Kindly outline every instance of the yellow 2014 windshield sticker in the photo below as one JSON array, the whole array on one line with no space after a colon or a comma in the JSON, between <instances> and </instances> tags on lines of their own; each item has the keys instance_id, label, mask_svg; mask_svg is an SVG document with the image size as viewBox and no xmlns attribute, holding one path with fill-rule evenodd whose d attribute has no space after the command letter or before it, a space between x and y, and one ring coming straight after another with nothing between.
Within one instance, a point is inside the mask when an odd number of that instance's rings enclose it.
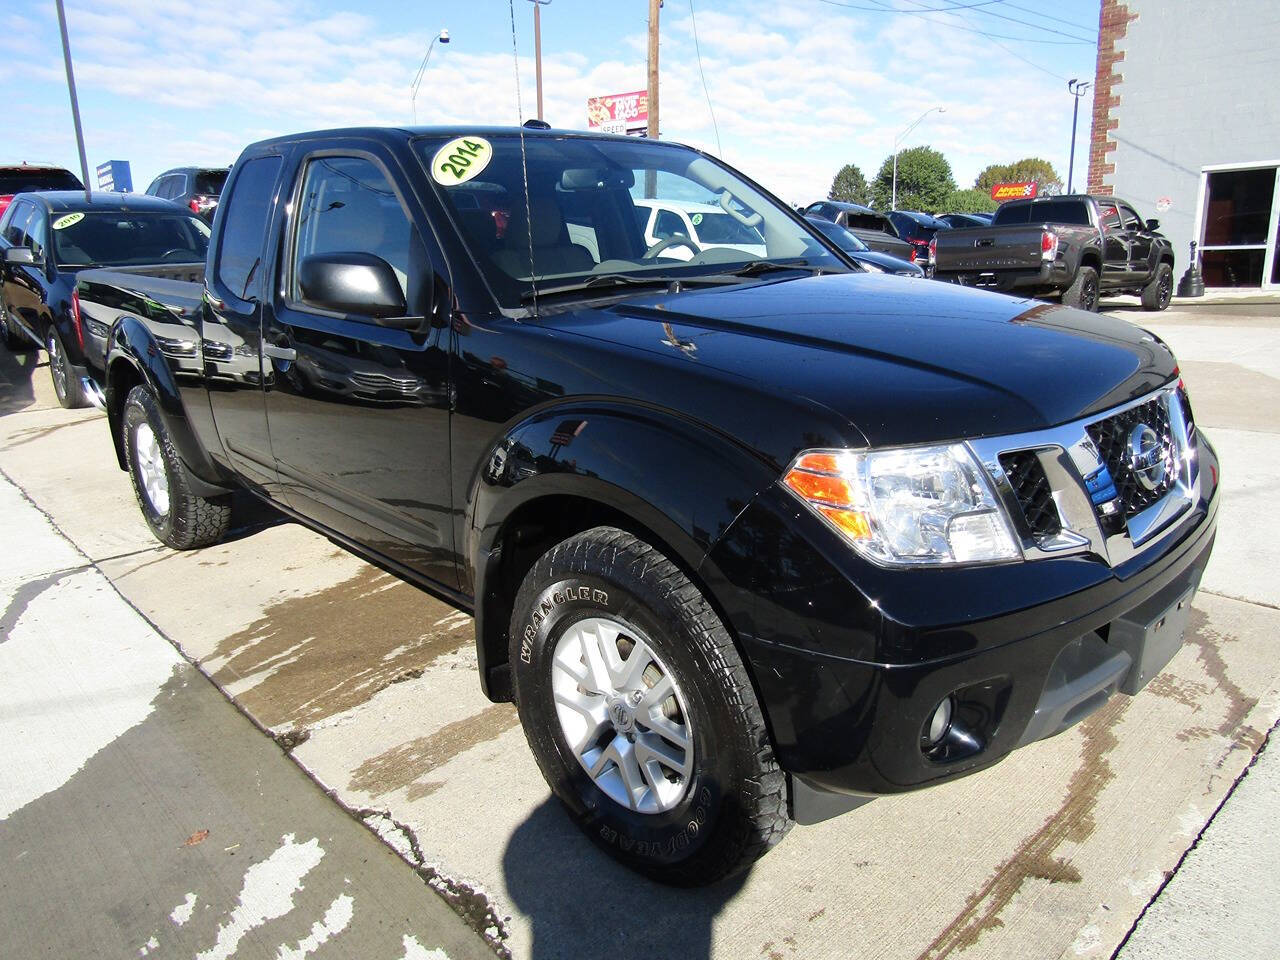
<instances>
[{"instance_id":1,"label":"yellow 2014 windshield sticker","mask_svg":"<svg viewBox=\"0 0 1280 960\"><path fill-rule=\"evenodd\" d=\"M434 180L444 186L454 186L465 182L473 178L483 171L493 157L492 145L485 139L478 137L461 137L451 141L440 148L435 154L431 163L431 170Z\"/></svg>"},{"instance_id":2,"label":"yellow 2014 windshield sticker","mask_svg":"<svg viewBox=\"0 0 1280 960\"><path fill-rule=\"evenodd\" d=\"M85 215L83 212L75 212L62 216L53 222L52 227L55 230L60 230L73 225L81 221Z\"/></svg>"}]
</instances>

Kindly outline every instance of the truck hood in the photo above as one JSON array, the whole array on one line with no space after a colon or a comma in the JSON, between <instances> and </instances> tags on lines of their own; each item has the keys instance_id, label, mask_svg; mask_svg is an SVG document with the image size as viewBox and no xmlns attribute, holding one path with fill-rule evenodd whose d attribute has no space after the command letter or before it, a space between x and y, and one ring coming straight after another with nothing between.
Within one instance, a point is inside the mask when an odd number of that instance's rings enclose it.
<instances>
[{"instance_id":1,"label":"truck hood","mask_svg":"<svg viewBox=\"0 0 1280 960\"><path fill-rule=\"evenodd\" d=\"M544 317L544 323L634 348L669 355L678 352L691 367L710 367L795 401L813 401L843 417L875 446L970 438L1043 429L1098 412L1157 388L1175 375L1177 361L1157 337L1127 322L1058 305L891 275L853 273L785 279L630 298L603 308Z\"/></svg>"}]
</instances>

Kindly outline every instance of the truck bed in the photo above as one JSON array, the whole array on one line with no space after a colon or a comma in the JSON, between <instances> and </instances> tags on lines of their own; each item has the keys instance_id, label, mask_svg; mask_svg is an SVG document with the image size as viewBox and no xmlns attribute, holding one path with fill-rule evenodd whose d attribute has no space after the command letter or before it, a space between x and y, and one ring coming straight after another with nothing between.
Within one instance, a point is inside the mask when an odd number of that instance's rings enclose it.
<instances>
[{"instance_id":1,"label":"truck bed","mask_svg":"<svg viewBox=\"0 0 1280 960\"><path fill-rule=\"evenodd\" d=\"M194 347L199 341L194 320L203 298L205 264L201 262L87 269L77 275L77 289L85 335L85 356L90 370L100 376L104 372L109 331L119 317L131 314L156 324L172 325L173 335L171 339L189 345L181 348L183 355L195 353Z\"/></svg>"},{"instance_id":2,"label":"truck bed","mask_svg":"<svg viewBox=\"0 0 1280 960\"><path fill-rule=\"evenodd\" d=\"M955 272L978 273L999 270L1017 269L1036 270L1041 266L1043 225L1038 224L1020 224L1016 225L964 228L938 232L936 236L934 268L936 272Z\"/></svg>"}]
</instances>

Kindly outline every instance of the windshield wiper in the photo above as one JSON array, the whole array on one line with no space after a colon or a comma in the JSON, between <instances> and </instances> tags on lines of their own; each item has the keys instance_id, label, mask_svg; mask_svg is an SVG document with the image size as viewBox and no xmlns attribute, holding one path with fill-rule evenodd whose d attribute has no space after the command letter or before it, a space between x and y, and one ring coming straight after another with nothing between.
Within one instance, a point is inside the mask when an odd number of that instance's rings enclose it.
<instances>
[{"instance_id":1,"label":"windshield wiper","mask_svg":"<svg viewBox=\"0 0 1280 960\"><path fill-rule=\"evenodd\" d=\"M785 270L805 270L811 272L823 272L824 267L803 262L799 263L789 263L764 259L751 261L727 273L734 276L745 277L755 276L770 272Z\"/></svg>"},{"instance_id":2,"label":"windshield wiper","mask_svg":"<svg viewBox=\"0 0 1280 960\"><path fill-rule=\"evenodd\" d=\"M579 282L543 287L537 287L524 292L521 296L521 303L531 302L535 297L543 297L561 294L579 292L595 288L634 286L659 286L668 285L678 278L667 276L642 276L615 273L595 275Z\"/></svg>"}]
</instances>

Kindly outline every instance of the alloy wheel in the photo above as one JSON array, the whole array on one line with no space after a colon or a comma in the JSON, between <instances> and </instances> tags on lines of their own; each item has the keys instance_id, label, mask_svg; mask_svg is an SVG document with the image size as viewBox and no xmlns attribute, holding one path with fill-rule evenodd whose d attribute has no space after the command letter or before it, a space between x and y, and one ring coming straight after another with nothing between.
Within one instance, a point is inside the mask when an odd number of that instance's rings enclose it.
<instances>
[{"instance_id":1,"label":"alloy wheel","mask_svg":"<svg viewBox=\"0 0 1280 960\"><path fill-rule=\"evenodd\" d=\"M66 359L56 335L50 332L47 347L51 374L55 388L59 398L65 398L67 394L67 374Z\"/></svg>"},{"instance_id":2,"label":"alloy wheel","mask_svg":"<svg viewBox=\"0 0 1280 960\"><path fill-rule=\"evenodd\" d=\"M693 730L685 701L671 674L645 637L621 622L608 617L592 617L574 622L556 642L552 670L552 686L557 716L564 738L583 769L602 792L626 809L647 814L664 813L679 804L687 792L694 768Z\"/></svg>"},{"instance_id":3,"label":"alloy wheel","mask_svg":"<svg viewBox=\"0 0 1280 960\"><path fill-rule=\"evenodd\" d=\"M143 422L136 427L134 434L134 448L139 482L145 496L155 513L162 517L168 514L170 507L170 496L168 476L161 449L154 432L149 423Z\"/></svg>"}]
</instances>

